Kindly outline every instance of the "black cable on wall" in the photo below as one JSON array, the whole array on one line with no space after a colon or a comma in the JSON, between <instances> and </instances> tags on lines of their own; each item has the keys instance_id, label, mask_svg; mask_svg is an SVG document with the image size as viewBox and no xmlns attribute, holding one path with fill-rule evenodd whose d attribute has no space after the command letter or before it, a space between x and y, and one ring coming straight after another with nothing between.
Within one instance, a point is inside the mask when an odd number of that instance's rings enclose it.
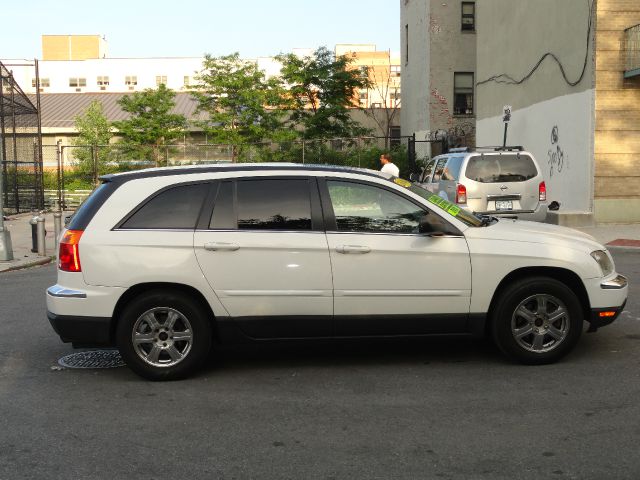
<instances>
[{"instance_id":1,"label":"black cable on wall","mask_svg":"<svg viewBox=\"0 0 640 480\"><path fill-rule=\"evenodd\" d=\"M530 79L547 57L552 58L558 65L564 80L569 86L576 86L583 80L588 62L590 39L593 26L593 21L595 0L593 0L589 9L589 15L586 42L586 49L584 61L581 73L578 79L574 81L569 80L565 70L564 66L558 57L552 52L545 53L530 71L522 79L517 80L510 75L505 73L494 75L476 84L478 86L488 83L493 82L500 84L515 85L519 85Z\"/></svg>"}]
</instances>

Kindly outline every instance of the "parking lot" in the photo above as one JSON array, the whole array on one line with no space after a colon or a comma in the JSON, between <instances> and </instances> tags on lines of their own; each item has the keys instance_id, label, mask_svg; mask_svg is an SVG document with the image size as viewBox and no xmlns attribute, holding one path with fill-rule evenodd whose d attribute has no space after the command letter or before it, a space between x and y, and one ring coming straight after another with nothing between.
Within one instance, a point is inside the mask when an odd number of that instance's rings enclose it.
<instances>
[{"instance_id":1,"label":"parking lot","mask_svg":"<svg viewBox=\"0 0 640 480\"><path fill-rule=\"evenodd\" d=\"M617 270L628 276L632 286L626 312L611 326L583 336L576 350L560 364L530 368L509 363L489 342L470 338L438 337L416 340L346 341L227 347L217 350L205 371L186 381L167 383L146 382L125 368L90 370L57 369L57 360L73 350L60 342L45 318L44 288L56 282L54 266L0 274L0 479L27 478L207 478L218 479L251 478L383 478L532 478L630 478L640 477L638 442L640 438L640 256L637 251L615 251Z\"/></svg>"}]
</instances>

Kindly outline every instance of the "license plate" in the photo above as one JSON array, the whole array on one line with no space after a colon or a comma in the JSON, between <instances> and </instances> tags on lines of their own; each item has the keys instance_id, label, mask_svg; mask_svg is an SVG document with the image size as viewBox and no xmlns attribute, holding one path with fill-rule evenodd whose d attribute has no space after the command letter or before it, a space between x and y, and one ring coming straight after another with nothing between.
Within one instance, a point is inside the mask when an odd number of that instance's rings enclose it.
<instances>
[{"instance_id":1,"label":"license plate","mask_svg":"<svg viewBox=\"0 0 640 480\"><path fill-rule=\"evenodd\" d=\"M496 200L495 205L496 210L513 210L513 202L511 201L497 201Z\"/></svg>"}]
</instances>

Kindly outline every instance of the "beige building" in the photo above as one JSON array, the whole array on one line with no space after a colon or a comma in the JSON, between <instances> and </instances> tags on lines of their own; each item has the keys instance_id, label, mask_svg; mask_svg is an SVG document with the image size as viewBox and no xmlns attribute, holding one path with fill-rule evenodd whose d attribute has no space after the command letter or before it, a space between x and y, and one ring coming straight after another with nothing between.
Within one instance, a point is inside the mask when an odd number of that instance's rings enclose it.
<instances>
[{"instance_id":1,"label":"beige building","mask_svg":"<svg viewBox=\"0 0 640 480\"><path fill-rule=\"evenodd\" d=\"M476 97L474 84L476 75L476 2L456 0L400 0L401 12L401 53L403 105L401 116L401 125L404 134L415 134L418 141L446 136L451 144L474 145ZM431 154L428 144L417 143L416 149L419 156Z\"/></svg>"},{"instance_id":2,"label":"beige building","mask_svg":"<svg viewBox=\"0 0 640 480\"><path fill-rule=\"evenodd\" d=\"M361 123L373 125L372 129L376 135L396 138L401 135L400 126L401 96L401 66L400 54L387 51L378 51L374 44L337 44L334 52L336 57L347 56L352 59L351 67L361 69L367 75L371 85L370 88L358 91L354 100L354 108L361 108L365 117Z\"/></svg>"},{"instance_id":3,"label":"beige building","mask_svg":"<svg viewBox=\"0 0 640 480\"><path fill-rule=\"evenodd\" d=\"M42 35L42 60L76 60L99 59L107 57L107 43L104 37L99 35Z\"/></svg>"},{"instance_id":4,"label":"beige building","mask_svg":"<svg viewBox=\"0 0 640 480\"><path fill-rule=\"evenodd\" d=\"M522 145L536 156L543 169L550 199L561 202L561 209L553 220L562 224L583 225L598 222L640 222L640 175L638 159L640 152L640 63L637 59L640 46L640 25L640 0L537 0L533 2L522 0L483 0L478 10L477 139L479 144L501 144L503 132L502 111L504 104L513 106L507 143Z\"/></svg>"}]
</instances>

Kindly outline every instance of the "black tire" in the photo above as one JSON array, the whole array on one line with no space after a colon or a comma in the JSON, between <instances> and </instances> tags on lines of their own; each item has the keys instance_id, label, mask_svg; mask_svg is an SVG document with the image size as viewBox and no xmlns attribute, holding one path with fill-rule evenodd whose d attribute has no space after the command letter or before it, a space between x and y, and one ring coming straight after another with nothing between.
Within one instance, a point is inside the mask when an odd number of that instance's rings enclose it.
<instances>
[{"instance_id":1,"label":"black tire","mask_svg":"<svg viewBox=\"0 0 640 480\"><path fill-rule=\"evenodd\" d=\"M583 329L583 310L579 300L573 291L563 283L549 277L532 277L532 278L517 280L499 293L490 318L493 339L497 346L510 358L524 364L535 365L554 363L569 353L575 346L579 339ZM540 311L544 298L547 302L546 310L552 311L545 316L543 313L533 313L533 310ZM562 315L559 303L566 313L553 323L549 323L555 316ZM515 310L524 305L526 318L520 314L524 310ZM530 327L532 333L525 334ZM535 319L528 318L531 313Z\"/></svg>"},{"instance_id":2,"label":"black tire","mask_svg":"<svg viewBox=\"0 0 640 480\"><path fill-rule=\"evenodd\" d=\"M128 366L141 377L151 380L175 380L185 378L200 368L209 355L212 341L211 323L205 310L199 302L190 296L181 292L166 290L153 290L137 296L126 305L118 321L116 332L116 342L121 355ZM133 345L134 327L139 335L151 335L155 339L137 347ZM174 319L175 329L183 331L166 330L170 313ZM151 349L162 349L154 366ZM152 318L158 325L158 330L152 330L146 318ZM187 337L191 333L191 340L173 340L173 335ZM143 314L151 312L151 317L147 316L142 320ZM172 355L179 356L176 361L169 353L170 348ZM143 357L148 349L147 362ZM145 331L140 333L142 327ZM164 365L159 364L164 361Z\"/></svg>"}]
</instances>

